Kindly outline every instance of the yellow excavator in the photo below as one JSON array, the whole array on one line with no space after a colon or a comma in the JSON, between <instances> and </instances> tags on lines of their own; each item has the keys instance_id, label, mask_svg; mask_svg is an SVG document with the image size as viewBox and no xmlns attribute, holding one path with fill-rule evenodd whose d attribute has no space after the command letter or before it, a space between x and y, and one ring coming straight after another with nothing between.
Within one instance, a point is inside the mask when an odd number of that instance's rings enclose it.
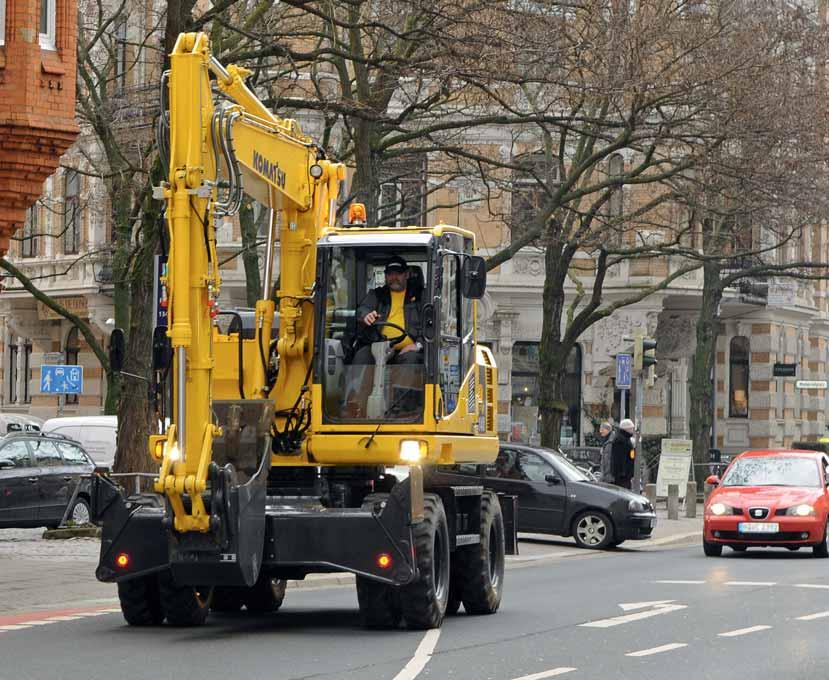
<instances>
[{"instance_id":1,"label":"yellow excavator","mask_svg":"<svg viewBox=\"0 0 829 680\"><path fill-rule=\"evenodd\" d=\"M367 227L363 205L351 204L346 223L337 225L337 201L346 173L291 120L274 116L245 84L246 70L217 61L205 33L180 34L163 78L158 144L169 177L155 192L165 202L170 251L160 283L169 323L156 329L152 351L164 431L150 436L149 452L160 464L152 493L128 495L106 477L95 478L92 509L103 530L98 579L117 583L123 616L132 625L199 625L214 610L274 611L281 605L286 581L321 572L354 572L362 618L368 627L435 628L462 604L469 613L495 613L502 597L505 554L514 551L514 502L505 503L476 480L461 484L446 469L494 463L498 451L496 367L490 350L476 342L476 302L484 293L487 276L472 233L458 227ZM222 310L218 303L222 282L216 248L216 221L237 212L246 194L270 211L262 291L254 310ZM273 284L276 251L279 257L278 284Z\"/></svg>"}]
</instances>

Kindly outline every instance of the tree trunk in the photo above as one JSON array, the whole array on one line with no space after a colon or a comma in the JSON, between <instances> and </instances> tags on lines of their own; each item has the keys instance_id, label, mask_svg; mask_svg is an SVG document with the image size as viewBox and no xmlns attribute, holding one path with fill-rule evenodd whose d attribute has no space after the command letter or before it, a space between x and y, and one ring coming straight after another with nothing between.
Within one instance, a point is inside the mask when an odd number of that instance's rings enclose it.
<instances>
[{"instance_id":1,"label":"tree trunk","mask_svg":"<svg viewBox=\"0 0 829 680\"><path fill-rule=\"evenodd\" d=\"M371 225L379 224L379 186L376 174L375 161L371 147L371 140L373 133L373 125L366 121L362 121L355 125L355 172L352 184L353 201L362 203L366 206L367 222Z\"/></svg>"},{"instance_id":2,"label":"tree trunk","mask_svg":"<svg viewBox=\"0 0 829 680\"><path fill-rule=\"evenodd\" d=\"M719 331L718 311L723 292L721 285L719 263L708 262L703 266L704 278L702 302L696 329L696 346L692 361L692 373L690 383L690 398L689 423L690 434L693 445L693 460L695 464L695 474L698 484L702 483L706 475L706 470L701 464L708 463L708 451L711 446L711 428L714 416L714 397L716 388L711 379L712 369L716 360L716 342Z\"/></svg>"},{"instance_id":3,"label":"tree trunk","mask_svg":"<svg viewBox=\"0 0 829 680\"><path fill-rule=\"evenodd\" d=\"M560 442L561 427L563 414L567 409L563 393L564 376L567 355L571 348L563 346L561 342L561 324L565 301L564 280L567 271L562 272L562 248L560 242L551 240L547 243L545 257L545 280L543 294L543 311L542 330L539 351L539 408L541 419L541 446L556 448Z\"/></svg>"},{"instance_id":4,"label":"tree trunk","mask_svg":"<svg viewBox=\"0 0 829 680\"><path fill-rule=\"evenodd\" d=\"M239 215L241 228L243 251L242 257L246 278L246 302L249 307L254 307L261 296L261 283L258 250L256 246L258 227L254 214L251 200L245 199L242 204Z\"/></svg>"}]
</instances>

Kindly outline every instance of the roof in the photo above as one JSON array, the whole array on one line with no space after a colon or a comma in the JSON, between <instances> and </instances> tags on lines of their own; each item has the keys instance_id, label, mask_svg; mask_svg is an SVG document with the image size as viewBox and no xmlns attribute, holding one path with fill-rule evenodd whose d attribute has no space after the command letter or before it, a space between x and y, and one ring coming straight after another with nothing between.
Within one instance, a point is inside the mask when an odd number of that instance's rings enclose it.
<instances>
[{"instance_id":1,"label":"roof","mask_svg":"<svg viewBox=\"0 0 829 680\"><path fill-rule=\"evenodd\" d=\"M420 232L416 233L409 232L379 233L355 228L353 234L329 234L322 237L318 242L318 246L366 246L397 247L401 246L424 247L429 245L434 238L433 234Z\"/></svg>"},{"instance_id":2,"label":"roof","mask_svg":"<svg viewBox=\"0 0 829 680\"><path fill-rule=\"evenodd\" d=\"M782 456L787 457L812 457L824 455L822 451L789 449L759 449L742 452L738 457L778 457Z\"/></svg>"}]
</instances>

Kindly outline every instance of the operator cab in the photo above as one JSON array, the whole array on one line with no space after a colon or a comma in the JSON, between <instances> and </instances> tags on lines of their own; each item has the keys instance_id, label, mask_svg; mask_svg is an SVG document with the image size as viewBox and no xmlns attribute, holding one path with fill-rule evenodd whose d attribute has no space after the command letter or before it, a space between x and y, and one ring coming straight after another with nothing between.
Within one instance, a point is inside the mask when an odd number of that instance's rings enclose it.
<instances>
[{"instance_id":1,"label":"operator cab","mask_svg":"<svg viewBox=\"0 0 829 680\"><path fill-rule=\"evenodd\" d=\"M317 308L317 350L315 380L321 384L323 399L323 423L424 423L424 407L431 404L436 418L448 417L456 410L461 384L475 363L475 344L473 298L465 293L461 273L473 252L472 238L461 233L433 233L420 230L362 230L324 236L319 242L318 283L321 304ZM373 310L379 314L372 324L364 323L365 314ZM399 293L404 292L404 310L399 313ZM405 285L398 282L405 263ZM395 308L390 296L398 294ZM398 315L390 318L396 308Z\"/></svg>"}]
</instances>

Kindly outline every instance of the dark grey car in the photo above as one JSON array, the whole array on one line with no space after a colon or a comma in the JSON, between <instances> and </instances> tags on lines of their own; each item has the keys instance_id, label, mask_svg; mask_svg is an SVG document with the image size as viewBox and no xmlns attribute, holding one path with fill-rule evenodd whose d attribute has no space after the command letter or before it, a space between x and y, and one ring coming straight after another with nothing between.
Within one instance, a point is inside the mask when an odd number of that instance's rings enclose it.
<instances>
[{"instance_id":1,"label":"dark grey car","mask_svg":"<svg viewBox=\"0 0 829 680\"><path fill-rule=\"evenodd\" d=\"M594 481L558 452L547 449L511 444L502 444L496 463L490 466L466 464L442 467L436 474L447 475L458 483L469 483L471 477L498 492L518 497L518 531L525 532L572 536L580 547L599 549L614 547L627 540L649 539L656 523L655 511L647 498L616 486Z\"/></svg>"},{"instance_id":2,"label":"dark grey car","mask_svg":"<svg viewBox=\"0 0 829 680\"><path fill-rule=\"evenodd\" d=\"M19 528L45 526L53 528L59 525L71 500L67 521L79 524L89 523L89 480L83 477L95 471L95 465L79 443L64 438L33 433L7 435L0 440L0 528ZM79 493L72 502L76 487Z\"/></svg>"}]
</instances>

